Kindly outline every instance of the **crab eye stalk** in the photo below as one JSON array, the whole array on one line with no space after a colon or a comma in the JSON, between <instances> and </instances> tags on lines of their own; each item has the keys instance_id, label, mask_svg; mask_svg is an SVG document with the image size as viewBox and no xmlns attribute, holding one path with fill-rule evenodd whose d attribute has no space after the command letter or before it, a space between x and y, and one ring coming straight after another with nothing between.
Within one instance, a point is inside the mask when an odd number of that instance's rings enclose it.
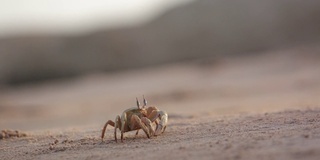
<instances>
[{"instance_id":1,"label":"crab eye stalk","mask_svg":"<svg viewBox=\"0 0 320 160\"><path fill-rule=\"evenodd\" d=\"M140 110L140 101L139 103L137 96L136 99L137 106Z\"/></svg>"},{"instance_id":2,"label":"crab eye stalk","mask_svg":"<svg viewBox=\"0 0 320 160\"><path fill-rule=\"evenodd\" d=\"M144 96L143 94L143 96L144 108L147 104L147 101Z\"/></svg>"}]
</instances>

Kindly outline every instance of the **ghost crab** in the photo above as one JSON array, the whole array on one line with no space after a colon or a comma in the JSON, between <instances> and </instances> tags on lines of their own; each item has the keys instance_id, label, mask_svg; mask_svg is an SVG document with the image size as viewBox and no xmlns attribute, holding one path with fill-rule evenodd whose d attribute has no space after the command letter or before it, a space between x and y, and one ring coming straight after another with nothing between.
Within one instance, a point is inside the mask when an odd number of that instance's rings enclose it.
<instances>
[{"instance_id":1,"label":"ghost crab","mask_svg":"<svg viewBox=\"0 0 320 160\"><path fill-rule=\"evenodd\" d=\"M167 113L164 111L159 110L156 106L151 106L147 107L147 102L143 95L143 101L144 105L140 107L140 103L136 97L137 107L130 108L124 111L121 116L117 115L115 121L109 120L106 122L102 130L101 140L102 139L103 140L107 126L110 125L114 127L114 135L116 143L117 141L117 130L118 128L121 132L121 142L123 142L123 135L125 132L134 131L136 130L136 136L141 128L144 131L148 138L152 136L156 136L165 131L167 123L168 117ZM156 125L156 129L154 131L153 125L153 121Z\"/></svg>"}]
</instances>

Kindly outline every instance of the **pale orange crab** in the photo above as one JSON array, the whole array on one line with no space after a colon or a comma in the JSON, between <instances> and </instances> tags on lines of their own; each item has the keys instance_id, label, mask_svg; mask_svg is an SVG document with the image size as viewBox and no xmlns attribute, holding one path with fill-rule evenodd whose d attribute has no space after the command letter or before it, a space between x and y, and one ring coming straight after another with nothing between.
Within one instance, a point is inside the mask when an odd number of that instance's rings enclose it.
<instances>
[{"instance_id":1,"label":"pale orange crab","mask_svg":"<svg viewBox=\"0 0 320 160\"><path fill-rule=\"evenodd\" d=\"M114 127L114 134L115 140L117 143L117 130L118 128L121 132L121 142L123 142L123 135L126 131L127 132L136 130L136 136L141 128L144 131L148 138L152 136L156 136L165 131L168 119L168 116L166 112L160 110L156 107L155 106L151 106L147 107L147 102L145 98L143 97L144 106L140 106L140 103L136 97L137 105L137 109L136 107L130 108L124 111L121 116L117 115L115 121L109 120L106 122L102 130L102 134L101 136L102 140L103 140L107 126L110 125ZM153 128L153 123L154 121L156 125L156 129Z\"/></svg>"}]
</instances>

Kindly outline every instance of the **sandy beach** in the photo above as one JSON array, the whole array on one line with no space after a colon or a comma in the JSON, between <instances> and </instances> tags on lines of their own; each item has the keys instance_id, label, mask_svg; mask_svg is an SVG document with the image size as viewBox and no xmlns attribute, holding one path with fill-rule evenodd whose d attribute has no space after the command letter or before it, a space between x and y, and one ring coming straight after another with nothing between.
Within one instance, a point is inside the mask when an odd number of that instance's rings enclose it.
<instances>
[{"instance_id":1,"label":"sandy beach","mask_svg":"<svg viewBox=\"0 0 320 160\"><path fill-rule=\"evenodd\" d=\"M320 82L318 48L300 48L272 51L272 53L248 57L213 60L209 59L189 62L172 64L151 68L125 71L117 73L98 73L67 80L58 80L34 85L30 85L14 88L4 88L0 94L0 129L7 129L18 130L27 134L27 137L13 137L0 140L0 159L154 159L303 159L319 159L320 154L320 112L319 108ZM169 121L167 129L164 134L148 139L142 131L137 137L134 132L125 133L125 143L115 143L113 136L113 128L108 128L104 141L100 140L101 129L107 120L112 120L124 110L135 105L135 97L142 99L142 95L145 95L150 105L156 105L159 109L169 112Z\"/></svg>"}]
</instances>

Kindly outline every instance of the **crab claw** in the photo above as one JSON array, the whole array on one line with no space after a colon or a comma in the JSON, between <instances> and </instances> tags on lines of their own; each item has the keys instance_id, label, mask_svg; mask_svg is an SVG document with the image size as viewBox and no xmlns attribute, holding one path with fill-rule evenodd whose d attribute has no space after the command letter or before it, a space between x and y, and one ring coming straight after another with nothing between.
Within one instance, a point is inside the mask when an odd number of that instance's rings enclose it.
<instances>
[{"instance_id":1,"label":"crab claw","mask_svg":"<svg viewBox=\"0 0 320 160\"><path fill-rule=\"evenodd\" d=\"M168 119L168 117L167 113L163 111L159 111L160 120L159 124L158 124L156 129L155 131L155 135L159 135L159 134L164 132L165 131Z\"/></svg>"}]
</instances>

